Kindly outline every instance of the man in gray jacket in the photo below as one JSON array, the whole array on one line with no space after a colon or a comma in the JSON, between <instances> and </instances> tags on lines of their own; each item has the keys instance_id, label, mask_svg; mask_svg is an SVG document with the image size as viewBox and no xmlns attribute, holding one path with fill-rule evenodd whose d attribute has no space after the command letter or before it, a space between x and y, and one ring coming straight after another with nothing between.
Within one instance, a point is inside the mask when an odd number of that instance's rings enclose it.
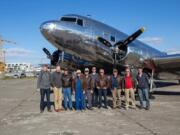
<instances>
[{"instance_id":1,"label":"man in gray jacket","mask_svg":"<svg viewBox=\"0 0 180 135\"><path fill-rule=\"evenodd\" d=\"M40 88L40 93L41 97L40 102L40 112L42 113L44 110L45 103L44 98L46 94L47 102L47 107L49 112L51 112L50 101L50 95L51 79L50 72L48 70L48 66L46 65L44 65L43 68L38 77L37 86L38 91Z\"/></svg>"},{"instance_id":2,"label":"man in gray jacket","mask_svg":"<svg viewBox=\"0 0 180 135\"><path fill-rule=\"evenodd\" d=\"M62 105L62 100L63 96L62 91L62 77L61 68L58 64L56 67L56 71L53 73L51 79L52 77L52 83L51 81L52 85L54 94L54 101L55 111L58 112L63 110Z\"/></svg>"}]
</instances>

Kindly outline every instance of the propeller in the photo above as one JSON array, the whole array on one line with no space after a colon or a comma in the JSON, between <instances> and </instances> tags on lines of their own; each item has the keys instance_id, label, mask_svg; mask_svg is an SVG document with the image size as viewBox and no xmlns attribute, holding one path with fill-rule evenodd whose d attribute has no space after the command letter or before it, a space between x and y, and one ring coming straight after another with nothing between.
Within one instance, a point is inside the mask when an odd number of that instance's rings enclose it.
<instances>
[{"instance_id":1,"label":"propeller","mask_svg":"<svg viewBox=\"0 0 180 135\"><path fill-rule=\"evenodd\" d=\"M118 48L122 45L127 45L131 43L132 42L144 32L145 28L143 27L141 28L134 33L132 35L128 36L128 38L123 41L118 41L116 44L115 42L115 46L118 46Z\"/></svg>"},{"instance_id":2,"label":"propeller","mask_svg":"<svg viewBox=\"0 0 180 135\"><path fill-rule=\"evenodd\" d=\"M114 65L116 68L117 56L119 52L123 53L125 52L121 52L123 51L119 49L121 48L119 47L126 46L132 42L144 32L145 28L143 27L139 29L131 35L126 38L125 40L121 40L115 43L114 45L110 43L110 42L105 39L101 37L97 37L97 40L103 44L107 46L112 48L114 57Z\"/></svg>"},{"instance_id":3,"label":"propeller","mask_svg":"<svg viewBox=\"0 0 180 135\"><path fill-rule=\"evenodd\" d=\"M52 60L52 56L50 52L48 52L50 51L45 48L44 48L42 49L47 56L47 58Z\"/></svg>"},{"instance_id":4,"label":"propeller","mask_svg":"<svg viewBox=\"0 0 180 135\"><path fill-rule=\"evenodd\" d=\"M45 54L46 54L48 59L50 59L51 63L51 65L56 65L58 63L59 59L59 55L61 51L59 50L54 51L53 54L50 53L48 49L44 48L42 49Z\"/></svg>"}]
</instances>

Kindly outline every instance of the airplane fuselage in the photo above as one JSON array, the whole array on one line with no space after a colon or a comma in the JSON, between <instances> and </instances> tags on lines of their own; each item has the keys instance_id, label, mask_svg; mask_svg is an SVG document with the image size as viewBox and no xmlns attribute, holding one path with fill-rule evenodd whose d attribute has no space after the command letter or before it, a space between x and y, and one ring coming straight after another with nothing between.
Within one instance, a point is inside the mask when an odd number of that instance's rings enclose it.
<instances>
[{"instance_id":1,"label":"airplane fuselage","mask_svg":"<svg viewBox=\"0 0 180 135\"><path fill-rule=\"evenodd\" d=\"M42 33L50 43L51 43L57 48L73 56L91 63L92 64L97 66L101 66L105 64L109 65L113 65L114 60L113 55L112 48L102 43L97 40L97 36L102 37L108 41L112 44L116 43L115 42L123 40L129 36L119 31L112 27L100 22L87 17L76 15L65 15L58 20L48 21L42 24L40 28ZM144 60L150 59L157 57L162 57L167 55L167 54L149 46L145 44L138 40L135 40L127 46L120 47L120 52L117 59L117 64L121 66L139 66L144 64ZM153 69L153 63L151 63L147 66L150 66L146 68Z\"/></svg>"}]
</instances>

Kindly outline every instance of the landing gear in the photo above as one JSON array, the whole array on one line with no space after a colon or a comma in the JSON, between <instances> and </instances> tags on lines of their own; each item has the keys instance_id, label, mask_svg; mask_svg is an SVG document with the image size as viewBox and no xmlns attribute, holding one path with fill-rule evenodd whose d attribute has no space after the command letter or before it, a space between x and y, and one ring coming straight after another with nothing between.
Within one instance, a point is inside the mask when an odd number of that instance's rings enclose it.
<instances>
[{"instance_id":1,"label":"landing gear","mask_svg":"<svg viewBox=\"0 0 180 135\"><path fill-rule=\"evenodd\" d=\"M180 85L180 80L178 80L178 84Z\"/></svg>"},{"instance_id":2,"label":"landing gear","mask_svg":"<svg viewBox=\"0 0 180 135\"><path fill-rule=\"evenodd\" d=\"M153 90L154 77L154 70L151 71L150 86L150 92L154 91Z\"/></svg>"},{"instance_id":3,"label":"landing gear","mask_svg":"<svg viewBox=\"0 0 180 135\"><path fill-rule=\"evenodd\" d=\"M149 95L150 99L154 99L156 98L152 95L153 91L154 86L153 88L154 84L154 70L152 70L151 73L150 84L150 88Z\"/></svg>"}]
</instances>

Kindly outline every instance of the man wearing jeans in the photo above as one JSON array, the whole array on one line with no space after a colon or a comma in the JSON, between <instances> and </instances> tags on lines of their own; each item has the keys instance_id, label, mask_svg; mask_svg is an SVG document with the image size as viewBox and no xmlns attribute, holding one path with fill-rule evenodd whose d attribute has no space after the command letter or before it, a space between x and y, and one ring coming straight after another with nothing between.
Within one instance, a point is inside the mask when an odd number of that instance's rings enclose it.
<instances>
[{"instance_id":1,"label":"man wearing jeans","mask_svg":"<svg viewBox=\"0 0 180 135\"><path fill-rule=\"evenodd\" d=\"M63 77L62 78L62 85L63 89L64 103L64 107L66 111L67 109L69 107L70 110L72 110L72 98L71 93L72 81L72 77L73 76L69 75L68 70L69 69L65 68ZM68 105L69 105L68 107L67 105L67 98L68 100Z\"/></svg>"},{"instance_id":2,"label":"man wearing jeans","mask_svg":"<svg viewBox=\"0 0 180 135\"><path fill-rule=\"evenodd\" d=\"M140 109L144 108L143 100L145 100L146 104L145 109L148 110L150 109L150 105L149 94L149 81L148 77L146 73L143 73L143 70L140 66L138 69L137 82L138 80L138 92L140 103Z\"/></svg>"},{"instance_id":3,"label":"man wearing jeans","mask_svg":"<svg viewBox=\"0 0 180 135\"><path fill-rule=\"evenodd\" d=\"M50 86L51 82L51 76L49 71L48 70L48 66L46 65L44 65L43 68L38 77L37 84L37 86L38 92L40 88L40 93L41 97L40 102L40 112L43 113L44 109L45 103L44 99L46 95L47 101L47 107L49 112L51 112L50 101L50 90L51 84Z\"/></svg>"},{"instance_id":4,"label":"man wearing jeans","mask_svg":"<svg viewBox=\"0 0 180 135\"><path fill-rule=\"evenodd\" d=\"M102 106L102 95L104 98L104 105L105 109L108 109L107 104L107 89L109 86L109 81L107 77L104 73L104 69L100 69L99 71L99 75L96 82L96 86L98 90L99 102L99 108L103 107Z\"/></svg>"}]
</instances>

